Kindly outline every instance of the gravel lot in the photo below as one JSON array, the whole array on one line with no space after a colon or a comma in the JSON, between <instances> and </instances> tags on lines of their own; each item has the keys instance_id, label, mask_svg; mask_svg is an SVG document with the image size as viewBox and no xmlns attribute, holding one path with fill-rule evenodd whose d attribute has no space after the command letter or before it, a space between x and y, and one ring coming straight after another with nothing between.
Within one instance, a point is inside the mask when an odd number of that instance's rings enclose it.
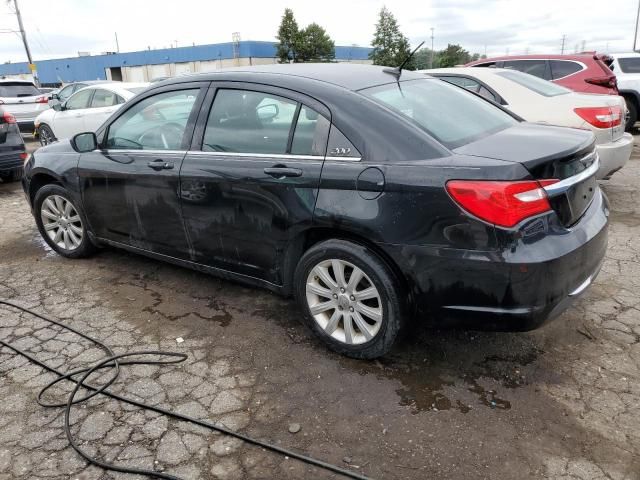
<instances>
[{"instance_id":1,"label":"gravel lot","mask_svg":"<svg viewBox=\"0 0 640 480\"><path fill-rule=\"evenodd\" d=\"M105 250L89 260L69 261L47 250L39 236L19 184L0 184L0 296L46 313L106 342L118 353L141 349L168 349L190 355L183 366L137 366L124 369L113 391L203 418L355 470L378 479L504 479L537 478L640 480L640 147L629 164L603 186L611 202L610 244L604 268L591 289L565 315L538 331L516 334L418 328L390 357L372 363L346 359L325 350L298 322L293 301L120 251ZM234 479L339 478L323 471L208 431L101 397L73 411L73 431L85 448L111 461L175 473L189 479ZM62 410L38 407L34 395L52 376L0 346L0 479L92 479L135 478L88 467L69 446L62 429ZM99 357L99 353L79 338L45 326L41 321L0 307L0 337L30 350L61 370ZM290 423L300 424L299 433L289 433Z\"/></svg>"}]
</instances>

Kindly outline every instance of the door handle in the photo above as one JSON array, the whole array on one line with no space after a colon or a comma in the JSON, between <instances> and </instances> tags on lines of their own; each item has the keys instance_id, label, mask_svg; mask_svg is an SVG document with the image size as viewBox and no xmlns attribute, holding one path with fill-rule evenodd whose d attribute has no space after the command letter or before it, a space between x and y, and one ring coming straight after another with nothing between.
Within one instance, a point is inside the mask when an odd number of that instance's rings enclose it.
<instances>
[{"instance_id":1,"label":"door handle","mask_svg":"<svg viewBox=\"0 0 640 480\"><path fill-rule=\"evenodd\" d=\"M264 173L273 177L280 179L288 177L298 177L302 176L302 170L294 168L289 168L285 166L274 166L276 167L265 168Z\"/></svg>"},{"instance_id":2,"label":"door handle","mask_svg":"<svg viewBox=\"0 0 640 480\"><path fill-rule=\"evenodd\" d=\"M147 163L147 166L157 171L165 169L173 169L174 167L173 163L171 162L167 162L161 159L157 159Z\"/></svg>"}]
</instances>

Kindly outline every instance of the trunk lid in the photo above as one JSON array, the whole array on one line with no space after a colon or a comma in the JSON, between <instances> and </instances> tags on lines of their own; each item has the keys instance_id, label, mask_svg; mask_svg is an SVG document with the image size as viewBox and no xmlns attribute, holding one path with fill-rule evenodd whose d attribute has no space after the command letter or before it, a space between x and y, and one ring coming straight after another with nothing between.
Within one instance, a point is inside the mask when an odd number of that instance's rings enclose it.
<instances>
[{"instance_id":1,"label":"trunk lid","mask_svg":"<svg viewBox=\"0 0 640 480\"><path fill-rule=\"evenodd\" d=\"M550 184L545 187L551 205L564 225L569 226L576 223L589 206L598 187L595 175L598 165L598 160L595 148L595 139L592 132L584 130L523 123L455 149L455 153L466 155L502 160L522 164L535 180L557 180L556 184Z\"/></svg>"}]
</instances>

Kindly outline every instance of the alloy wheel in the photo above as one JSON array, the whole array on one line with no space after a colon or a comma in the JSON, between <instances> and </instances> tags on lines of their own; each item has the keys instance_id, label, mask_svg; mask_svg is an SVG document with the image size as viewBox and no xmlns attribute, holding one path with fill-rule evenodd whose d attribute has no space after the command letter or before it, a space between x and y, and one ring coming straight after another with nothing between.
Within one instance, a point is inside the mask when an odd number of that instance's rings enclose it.
<instances>
[{"instance_id":1,"label":"alloy wheel","mask_svg":"<svg viewBox=\"0 0 640 480\"><path fill-rule=\"evenodd\" d=\"M59 195L49 195L42 203L40 211L44 231L51 241L60 248L70 251L77 249L82 244L83 234L83 229L81 219L74 205L67 199Z\"/></svg>"},{"instance_id":2,"label":"alloy wheel","mask_svg":"<svg viewBox=\"0 0 640 480\"><path fill-rule=\"evenodd\" d=\"M39 132L39 136L41 145L45 146L48 145L54 141L54 138L52 132L47 128L41 128Z\"/></svg>"},{"instance_id":3,"label":"alloy wheel","mask_svg":"<svg viewBox=\"0 0 640 480\"><path fill-rule=\"evenodd\" d=\"M325 333L334 339L344 344L353 345L365 343L373 339L379 333L383 320L383 308L380 294L371 280L362 269L347 261L338 259L327 259L317 264L309 273L306 285L306 300L311 313L316 322Z\"/></svg>"}]
</instances>

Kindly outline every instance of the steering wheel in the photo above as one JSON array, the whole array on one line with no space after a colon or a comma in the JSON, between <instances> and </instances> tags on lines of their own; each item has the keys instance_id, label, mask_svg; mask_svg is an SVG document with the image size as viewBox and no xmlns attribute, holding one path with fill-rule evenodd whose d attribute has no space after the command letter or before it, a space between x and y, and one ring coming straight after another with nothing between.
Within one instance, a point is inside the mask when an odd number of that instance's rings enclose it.
<instances>
[{"instance_id":1,"label":"steering wheel","mask_svg":"<svg viewBox=\"0 0 640 480\"><path fill-rule=\"evenodd\" d=\"M148 130L138 137L137 142L147 147L154 147L169 150L179 148L181 143L184 130L183 127L175 123L168 123L152 129Z\"/></svg>"}]
</instances>

